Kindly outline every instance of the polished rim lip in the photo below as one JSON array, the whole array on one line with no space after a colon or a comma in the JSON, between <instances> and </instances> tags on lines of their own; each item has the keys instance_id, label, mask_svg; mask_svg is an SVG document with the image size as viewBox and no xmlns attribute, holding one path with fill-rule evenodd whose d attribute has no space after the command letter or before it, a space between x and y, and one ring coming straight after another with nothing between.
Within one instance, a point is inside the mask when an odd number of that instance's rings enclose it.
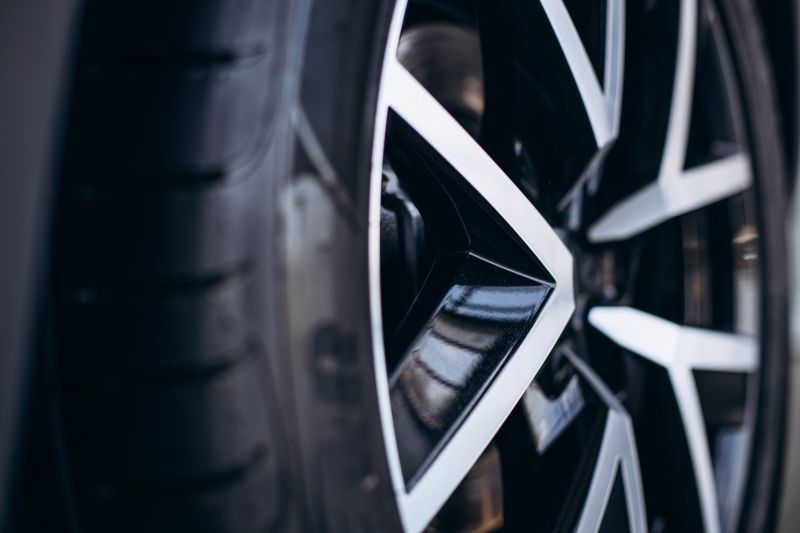
<instances>
[{"instance_id":1,"label":"polished rim lip","mask_svg":"<svg viewBox=\"0 0 800 533\"><path fill-rule=\"evenodd\" d=\"M391 415L391 403L385 355L385 345L383 336L380 263L380 228L381 184L386 132L388 117L388 107L384 80L387 75L387 67L396 55L408 0L396 0L393 11L382 64L378 90L371 159L370 182L368 209L368 272L371 337L378 405L380 413L383 438L393 488L397 499L400 518L405 530L411 530L407 514L403 508L401 496L405 489L393 421Z\"/></svg>"}]
</instances>

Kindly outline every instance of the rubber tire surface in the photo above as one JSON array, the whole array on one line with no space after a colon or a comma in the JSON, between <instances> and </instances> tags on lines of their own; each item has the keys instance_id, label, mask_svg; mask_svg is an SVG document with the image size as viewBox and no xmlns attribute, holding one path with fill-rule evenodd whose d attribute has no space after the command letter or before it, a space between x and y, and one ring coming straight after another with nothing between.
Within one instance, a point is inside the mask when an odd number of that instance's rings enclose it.
<instances>
[{"instance_id":1,"label":"rubber tire surface","mask_svg":"<svg viewBox=\"0 0 800 533\"><path fill-rule=\"evenodd\" d=\"M312 7L310 2L205 0L164 3L138 0L112 4L90 0L85 7L66 143L57 236L54 315L59 401L71 491L79 528L88 531L175 531L242 532L277 530L392 529L396 524L375 404L365 292L328 293L363 278L365 251L366 210L358 191L369 165L353 148L369 128L370 105L364 105L366 78L378 75L365 50L377 50L374 2L322 2ZM319 143L340 142L333 166L350 182L333 184L339 204L347 194L347 212L316 213L315 227L302 237L318 238L318 231L330 231L338 243L311 265L307 264L319 241L285 241L298 215L286 215L286 208L321 181L314 168L303 164L294 124L302 113L313 115ZM313 310L333 301L347 325L309 313L300 332L289 319L304 295L286 293L288 273L320 265L330 283L313 283ZM303 49L309 31L313 32L317 48ZM348 249L347 264L332 256ZM333 197L328 189L315 203Z\"/></svg>"},{"instance_id":2,"label":"rubber tire surface","mask_svg":"<svg viewBox=\"0 0 800 533\"><path fill-rule=\"evenodd\" d=\"M747 127L758 219L761 293L760 337L761 353L756 420L750 454L750 471L745 482L744 501L740 516L739 530L749 532L772 531L776 526L778 504L780 500L783 463L785 414L788 394L788 321L786 229L786 208L787 200L783 148L779 131L779 115L774 83L758 16L751 0L719 0L719 8L731 45Z\"/></svg>"}]
</instances>

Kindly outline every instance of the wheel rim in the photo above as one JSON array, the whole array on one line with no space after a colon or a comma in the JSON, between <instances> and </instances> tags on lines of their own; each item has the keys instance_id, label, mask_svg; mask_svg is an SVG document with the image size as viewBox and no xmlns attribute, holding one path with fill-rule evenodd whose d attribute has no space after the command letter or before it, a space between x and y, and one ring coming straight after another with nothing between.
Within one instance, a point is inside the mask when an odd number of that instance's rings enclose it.
<instances>
[{"instance_id":1,"label":"wheel rim","mask_svg":"<svg viewBox=\"0 0 800 533\"><path fill-rule=\"evenodd\" d=\"M694 213L741 197L751 184L750 162L739 144L743 138L737 103L726 102L735 149L689 167L690 152L703 143L691 137L696 102L695 71L699 51L698 32L713 20L713 7L697 0L684 0L674 10L674 66L657 169L646 179L592 199L612 168L617 170L632 129L622 116L626 9L621 1L607 1L600 15L605 31L592 33L573 19L576 8L559 0L506 2L525 28L536 28L559 54L556 63L529 67L550 72L559 83L569 80L562 102L572 102L571 117L582 125L571 154L581 170L560 167L554 155L534 153L532 166L570 177L547 190L528 190L516 173L538 135L496 133L509 123L489 78L510 67L491 65L492 49L510 50L508 40L487 43L487 33L481 33L488 110L476 127L402 55L400 36L421 25L410 22L415 7L401 0L395 8L379 93L370 206L370 291L376 375L385 441L400 514L407 531L421 530L430 524L488 446L508 446L516 412L525 413L535 452L546 454L581 417L593 420L595 439L584 438L583 483L572 480L565 492L569 501L550 518L536 522L588 531L606 528L621 500L621 518L633 532L658 527L666 511L646 497L647 471L640 472L637 421L621 397L633 396L632 387L610 382L593 368L596 342L613 342L617 368L626 366L629 353L664 375L683 431L698 516L683 523L717 532L735 527L746 463L755 380L750 377L742 401L745 405L737 457L723 462L718 429L708 426L697 383L698 372L752 377L758 370L758 341L751 328L738 326L712 331L686 313L680 322L636 307L636 301L587 289L582 270L596 269L610 255L625 255L658 232L658 227L679 220L685 230ZM718 51L727 100L736 100L727 57ZM565 387L542 386L555 366L569 369ZM738 472L723 502L717 495L722 475L732 469ZM476 9L483 28L498 27L489 8ZM718 25L705 33L719 46ZM393 232L393 252L389 261L386 233ZM753 228L745 221L738 229L740 238ZM686 308L700 297L685 296ZM484 110L473 101L465 109ZM515 47L524 64L526 52ZM405 269L386 270L399 262ZM397 292L407 294L398 304Z\"/></svg>"}]
</instances>

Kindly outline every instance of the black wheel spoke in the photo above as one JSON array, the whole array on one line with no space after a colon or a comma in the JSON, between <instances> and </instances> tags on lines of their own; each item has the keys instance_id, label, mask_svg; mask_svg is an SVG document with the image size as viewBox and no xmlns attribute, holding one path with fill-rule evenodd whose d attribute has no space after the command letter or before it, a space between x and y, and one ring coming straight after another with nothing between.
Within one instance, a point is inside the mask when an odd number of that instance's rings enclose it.
<instances>
[{"instance_id":1,"label":"black wheel spoke","mask_svg":"<svg viewBox=\"0 0 800 533\"><path fill-rule=\"evenodd\" d=\"M502 367L531 326L553 288L550 284L511 271L473 254L445 254L438 258L424 286L405 320L387 346L389 361L398 361L390 379L392 410L402 467L407 483L412 484L426 462L435 456L435 451L441 447Z\"/></svg>"}]
</instances>

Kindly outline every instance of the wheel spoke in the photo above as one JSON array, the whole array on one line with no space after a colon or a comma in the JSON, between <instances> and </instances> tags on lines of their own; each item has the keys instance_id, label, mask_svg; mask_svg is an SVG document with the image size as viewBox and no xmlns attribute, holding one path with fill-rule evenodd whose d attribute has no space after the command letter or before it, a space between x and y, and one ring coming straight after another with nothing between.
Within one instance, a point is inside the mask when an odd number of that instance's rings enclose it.
<instances>
[{"instance_id":1,"label":"wheel spoke","mask_svg":"<svg viewBox=\"0 0 800 533\"><path fill-rule=\"evenodd\" d=\"M621 476L622 486L629 529L633 533L643 533L647 530L646 521L646 514L636 442L630 417L619 401L597 375L588 366L584 361L566 349L565 354L576 368L578 372L589 384L608 407L608 412L600 449L585 503L576 528L578 532L595 532L600 530L616 485L617 478Z\"/></svg>"},{"instance_id":2,"label":"wheel spoke","mask_svg":"<svg viewBox=\"0 0 800 533\"><path fill-rule=\"evenodd\" d=\"M510 228L521 237L550 273L558 277L563 287L568 284L571 293L571 280L566 279L567 272L571 272L572 258L554 231L513 182L470 135L408 71L398 61L392 61L386 68L386 85L388 105L406 122L490 205Z\"/></svg>"},{"instance_id":3,"label":"wheel spoke","mask_svg":"<svg viewBox=\"0 0 800 533\"><path fill-rule=\"evenodd\" d=\"M504 365L525 332L525 326L533 321L552 289L550 285L506 269L474 254L447 254L438 258L406 319L387 346L390 361L400 362L390 377L392 411L404 477L412 483L427 461L455 427L466 406L477 398L492 376Z\"/></svg>"},{"instance_id":4,"label":"wheel spoke","mask_svg":"<svg viewBox=\"0 0 800 533\"><path fill-rule=\"evenodd\" d=\"M733 372L752 372L757 366L758 349L756 340L753 336L724 333L678 325L650 314L629 307L596 307L589 312L589 320L592 325L620 346L666 368L683 367L693 370L711 370Z\"/></svg>"},{"instance_id":5,"label":"wheel spoke","mask_svg":"<svg viewBox=\"0 0 800 533\"><path fill-rule=\"evenodd\" d=\"M691 169L685 169L687 147L692 112L697 46L697 23L698 11L697 0L681 0L678 47L671 105L664 148L657 179L651 184L614 206L590 227L588 233L589 239L594 242L603 242L627 239L670 219L703 207L747 189L751 181L750 160L744 155L738 154Z\"/></svg>"},{"instance_id":6,"label":"wheel spoke","mask_svg":"<svg viewBox=\"0 0 800 533\"><path fill-rule=\"evenodd\" d=\"M382 415L393 421L385 426L388 451L402 519L407 530L422 530L465 476L519 400L566 325L574 308L572 281L572 257L559 238L525 196L470 135L392 55L384 63L381 101L456 173L462 185L476 193L484 209L490 209L516 241L541 263L549 278L545 284L537 280L466 290L467 283L454 282L448 292L452 305L437 308L420 335L409 334L401 352L403 361L388 383L382 386ZM463 333L467 322L478 319L494 324L473 338ZM517 337L510 342L496 319L501 315L512 320ZM407 439L428 432L435 426L443 431L432 447L425 439ZM509 307L501 309L491 291L512 291ZM525 276L495 264L506 275L521 280ZM508 345L503 356L490 350L499 345ZM491 262L475 255L469 261ZM425 417L425 413L442 414L440 418ZM458 399L459 394L469 390L468 397ZM407 467L410 456L416 468ZM380 349L375 357L386 357ZM479 284L487 283L484 275Z\"/></svg>"},{"instance_id":7,"label":"wheel spoke","mask_svg":"<svg viewBox=\"0 0 800 533\"><path fill-rule=\"evenodd\" d=\"M630 238L670 219L704 207L747 189L751 181L751 175L749 158L741 153L676 174L662 175L658 180L619 203L592 225L588 233L589 239L595 242L619 240Z\"/></svg>"},{"instance_id":8,"label":"wheel spoke","mask_svg":"<svg viewBox=\"0 0 800 533\"><path fill-rule=\"evenodd\" d=\"M566 59L584 104L598 146L603 147L617 136L619 125L622 90L622 80L624 57L624 7L621 0L608 0L606 12L606 37L603 87L600 83L581 39L565 5L562 0L540 0L542 5Z\"/></svg>"},{"instance_id":9,"label":"wheel spoke","mask_svg":"<svg viewBox=\"0 0 800 533\"><path fill-rule=\"evenodd\" d=\"M672 176L679 175L684 166L691 119L691 111L697 53L697 27L698 9L697 0L681 0L677 56L670 114L659 176Z\"/></svg>"},{"instance_id":10,"label":"wheel spoke","mask_svg":"<svg viewBox=\"0 0 800 533\"><path fill-rule=\"evenodd\" d=\"M756 369L758 352L756 340L750 336L723 333L682 326L631 308L598 307L590 310L588 322L620 346L665 368L669 376L685 430L690 455L692 460L705 529L709 532L720 531L720 522L713 468L701 405L693 373L694 370L708 370L728 372L749 373Z\"/></svg>"}]
</instances>

